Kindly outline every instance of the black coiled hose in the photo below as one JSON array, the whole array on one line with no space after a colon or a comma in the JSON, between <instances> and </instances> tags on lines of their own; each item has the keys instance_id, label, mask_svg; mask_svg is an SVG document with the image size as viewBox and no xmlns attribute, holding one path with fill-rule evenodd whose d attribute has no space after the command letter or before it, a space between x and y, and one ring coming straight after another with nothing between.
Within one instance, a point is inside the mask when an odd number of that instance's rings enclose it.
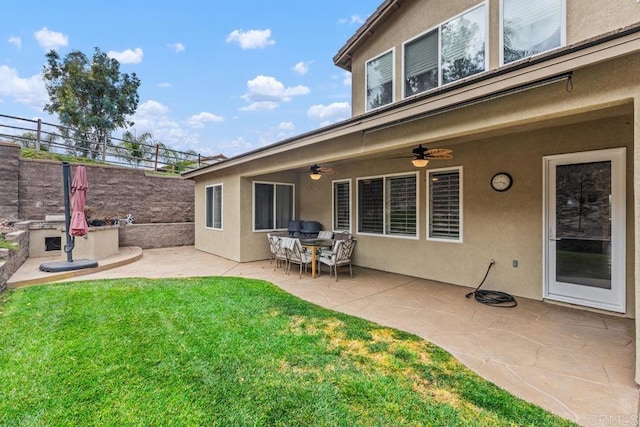
<instances>
[{"instance_id":1,"label":"black coiled hose","mask_svg":"<svg viewBox=\"0 0 640 427\"><path fill-rule=\"evenodd\" d=\"M472 292L466 294L466 298L470 298L474 296L476 301L487 305L504 308L517 307L517 302L513 296L507 293L501 291L485 290L480 290L480 288L484 283L488 275L490 270L494 264L494 261L491 261L483 279L476 289Z\"/></svg>"}]
</instances>

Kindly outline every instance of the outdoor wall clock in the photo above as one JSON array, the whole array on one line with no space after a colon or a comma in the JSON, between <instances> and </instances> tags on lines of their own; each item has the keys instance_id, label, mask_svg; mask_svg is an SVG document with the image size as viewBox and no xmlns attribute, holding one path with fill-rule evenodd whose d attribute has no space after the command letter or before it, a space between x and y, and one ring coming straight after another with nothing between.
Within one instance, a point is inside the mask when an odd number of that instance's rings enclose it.
<instances>
[{"instance_id":1,"label":"outdoor wall clock","mask_svg":"<svg viewBox=\"0 0 640 427\"><path fill-rule=\"evenodd\" d=\"M509 190L513 184L513 180L512 176L508 173L504 172L499 172L494 175L491 180L491 185L492 189L499 192L503 192Z\"/></svg>"}]
</instances>

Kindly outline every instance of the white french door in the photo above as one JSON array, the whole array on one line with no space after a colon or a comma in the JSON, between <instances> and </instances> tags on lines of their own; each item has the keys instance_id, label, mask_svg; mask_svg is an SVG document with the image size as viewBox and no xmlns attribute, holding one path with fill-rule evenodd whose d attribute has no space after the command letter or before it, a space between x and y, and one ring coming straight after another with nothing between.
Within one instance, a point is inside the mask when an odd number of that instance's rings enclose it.
<instances>
[{"instance_id":1,"label":"white french door","mask_svg":"<svg viewBox=\"0 0 640 427\"><path fill-rule=\"evenodd\" d=\"M613 149L549 156L544 158L545 186L545 298L617 312L625 312L626 274L625 270L626 206L626 149Z\"/></svg>"}]
</instances>

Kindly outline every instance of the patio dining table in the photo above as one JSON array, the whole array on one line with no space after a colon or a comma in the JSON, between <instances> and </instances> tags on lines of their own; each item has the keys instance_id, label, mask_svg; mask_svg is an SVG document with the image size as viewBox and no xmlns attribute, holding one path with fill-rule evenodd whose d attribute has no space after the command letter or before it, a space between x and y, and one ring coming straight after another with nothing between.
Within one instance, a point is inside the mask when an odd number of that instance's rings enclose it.
<instances>
[{"instance_id":1,"label":"patio dining table","mask_svg":"<svg viewBox=\"0 0 640 427\"><path fill-rule=\"evenodd\" d=\"M318 249L325 248L329 248L333 246L335 240L331 239L300 239L300 242L303 247L307 248L311 251L312 267L312 278L316 278L316 268L317 270L316 256Z\"/></svg>"}]
</instances>

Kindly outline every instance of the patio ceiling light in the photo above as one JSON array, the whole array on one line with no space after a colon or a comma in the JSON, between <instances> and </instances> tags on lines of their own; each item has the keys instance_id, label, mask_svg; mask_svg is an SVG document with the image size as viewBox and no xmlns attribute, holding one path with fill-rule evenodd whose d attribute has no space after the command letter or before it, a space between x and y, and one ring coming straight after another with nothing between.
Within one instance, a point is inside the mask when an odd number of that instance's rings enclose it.
<instances>
[{"instance_id":1,"label":"patio ceiling light","mask_svg":"<svg viewBox=\"0 0 640 427\"><path fill-rule=\"evenodd\" d=\"M412 160L412 164L416 167L425 167L427 166L429 162L427 159L423 158L417 158Z\"/></svg>"},{"instance_id":2,"label":"patio ceiling light","mask_svg":"<svg viewBox=\"0 0 640 427\"><path fill-rule=\"evenodd\" d=\"M321 178L321 174L317 172L313 172L309 175L312 180L319 180Z\"/></svg>"}]
</instances>

